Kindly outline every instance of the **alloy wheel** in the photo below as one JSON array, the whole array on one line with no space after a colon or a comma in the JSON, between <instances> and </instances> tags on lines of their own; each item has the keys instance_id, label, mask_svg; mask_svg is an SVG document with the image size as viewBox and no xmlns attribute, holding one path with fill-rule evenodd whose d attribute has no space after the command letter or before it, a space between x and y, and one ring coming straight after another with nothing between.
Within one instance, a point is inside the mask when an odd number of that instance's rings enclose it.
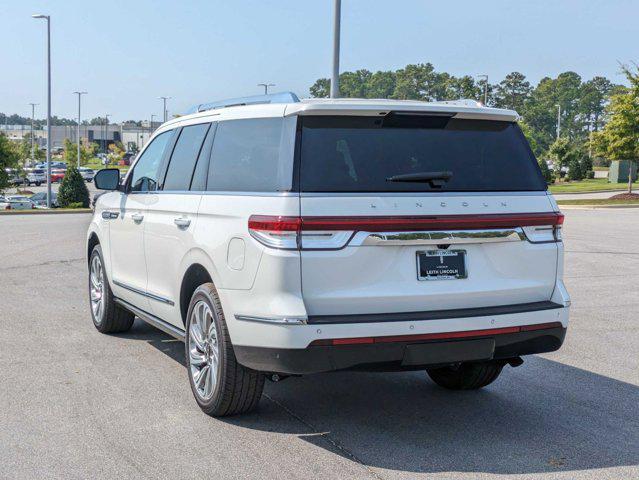
<instances>
[{"instance_id":1,"label":"alloy wheel","mask_svg":"<svg viewBox=\"0 0 639 480\"><path fill-rule=\"evenodd\" d=\"M208 400L213 396L218 379L219 355L218 333L211 308L206 301L200 300L192 308L189 326L188 346L189 370L193 384L198 396L203 400Z\"/></svg>"}]
</instances>

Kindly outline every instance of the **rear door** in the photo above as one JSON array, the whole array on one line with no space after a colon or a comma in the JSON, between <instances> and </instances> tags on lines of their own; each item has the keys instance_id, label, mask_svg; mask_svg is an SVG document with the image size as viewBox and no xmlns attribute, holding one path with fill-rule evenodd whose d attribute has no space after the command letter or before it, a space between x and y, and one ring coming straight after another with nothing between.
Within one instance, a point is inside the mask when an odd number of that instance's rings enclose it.
<instances>
[{"instance_id":1,"label":"rear door","mask_svg":"<svg viewBox=\"0 0 639 480\"><path fill-rule=\"evenodd\" d=\"M196 227L197 213L205 183L208 161L214 129L209 122L182 127L167 165L161 188L150 197L147 207L145 227L145 253L147 264L148 279L147 288L152 314L178 327L183 328L179 305L180 269L185 256L193 244L193 233ZM204 168L197 169L197 164Z\"/></svg>"},{"instance_id":2,"label":"rear door","mask_svg":"<svg viewBox=\"0 0 639 480\"><path fill-rule=\"evenodd\" d=\"M555 213L537 164L518 126L509 122L453 119L449 116L426 116L392 113L382 118L342 116L301 117L301 137L298 157L302 229L302 279L304 300L310 315L320 315L411 312L501 306L548 301L554 289L558 250L553 227L560 216Z\"/></svg>"}]
</instances>

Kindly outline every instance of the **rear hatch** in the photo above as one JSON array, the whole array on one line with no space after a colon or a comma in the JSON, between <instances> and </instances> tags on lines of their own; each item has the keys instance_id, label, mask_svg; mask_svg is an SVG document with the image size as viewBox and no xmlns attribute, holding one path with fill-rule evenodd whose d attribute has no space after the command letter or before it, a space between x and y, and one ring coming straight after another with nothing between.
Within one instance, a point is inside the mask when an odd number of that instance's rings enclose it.
<instances>
[{"instance_id":1,"label":"rear hatch","mask_svg":"<svg viewBox=\"0 0 639 480\"><path fill-rule=\"evenodd\" d=\"M394 313L504 306L549 301L556 280L559 230L563 217L555 211L536 161L517 123L488 120L457 119L450 115L392 112L383 116L300 116L297 156L297 186L300 192L300 217L291 228L298 229L303 296L309 315L340 315Z\"/></svg>"}]
</instances>

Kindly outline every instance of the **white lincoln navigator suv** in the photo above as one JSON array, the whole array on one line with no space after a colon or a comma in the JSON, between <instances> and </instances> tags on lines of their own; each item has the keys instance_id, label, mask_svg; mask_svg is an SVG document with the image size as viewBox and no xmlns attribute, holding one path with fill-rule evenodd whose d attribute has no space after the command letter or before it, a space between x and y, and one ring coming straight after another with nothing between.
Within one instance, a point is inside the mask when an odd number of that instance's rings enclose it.
<instances>
[{"instance_id":1,"label":"white lincoln navigator suv","mask_svg":"<svg viewBox=\"0 0 639 480\"><path fill-rule=\"evenodd\" d=\"M563 282L562 215L548 190L536 161L518 125L516 112L484 107L472 101L435 102L345 99L300 101L294 94L285 93L198 105L192 113L167 122L157 130L122 182L116 169L101 170L95 177L96 188L110 191L99 197L87 237L91 315L96 328L103 333L128 331L136 316L184 342L188 376L197 404L210 416L245 413L258 405L265 379L349 369L394 371L424 370L436 384L449 389L477 389L494 382L505 365L519 366L523 355L553 351L561 346L567 329L570 300Z\"/></svg>"}]
</instances>

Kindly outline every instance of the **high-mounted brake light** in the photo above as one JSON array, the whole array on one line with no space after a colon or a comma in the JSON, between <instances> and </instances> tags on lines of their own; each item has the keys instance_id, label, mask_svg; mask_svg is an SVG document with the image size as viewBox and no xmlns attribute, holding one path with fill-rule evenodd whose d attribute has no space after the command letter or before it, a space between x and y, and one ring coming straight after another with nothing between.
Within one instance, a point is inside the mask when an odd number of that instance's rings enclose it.
<instances>
[{"instance_id":1,"label":"high-mounted brake light","mask_svg":"<svg viewBox=\"0 0 639 480\"><path fill-rule=\"evenodd\" d=\"M254 215L249 218L248 227L252 236L262 243L273 248L292 249L339 249L346 245L355 233L360 231L371 232L439 231L446 230L468 230L523 227L532 242L536 241L535 234L539 237L539 241L554 241L559 239L557 233L564 220L563 214L556 212L541 213L459 215L409 216L359 216L351 217L303 216L304 217ZM545 231L550 234L550 240L546 238Z\"/></svg>"}]
</instances>

